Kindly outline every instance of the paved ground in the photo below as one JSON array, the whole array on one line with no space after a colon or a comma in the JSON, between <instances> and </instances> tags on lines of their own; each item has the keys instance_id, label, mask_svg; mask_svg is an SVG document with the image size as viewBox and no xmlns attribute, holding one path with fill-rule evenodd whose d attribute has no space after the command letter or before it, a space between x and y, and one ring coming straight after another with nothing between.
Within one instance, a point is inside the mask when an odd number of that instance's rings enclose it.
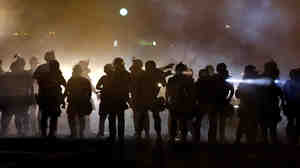
<instances>
[{"instance_id":1,"label":"paved ground","mask_svg":"<svg viewBox=\"0 0 300 168\"><path fill-rule=\"evenodd\" d=\"M111 145L102 140L97 139L77 140L70 140L62 138L55 140L48 140L36 138L18 139L20 138L6 138L0 140L0 168L13 167L70 167L74 166L87 167L110 167L114 166L123 167L127 166L134 167L148 167L163 168L168 167L172 168L191 167L211 168L218 167L224 167L251 168L261 166L268 168L286 167L300 167L299 160L300 149L299 146L289 145L213 145L204 143L196 145L190 143L182 144L170 145L166 143L157 143L153 141L143 141L137 144L133 139L127 138L124 145L117 144Z\"/></svg>"}]
</instances>

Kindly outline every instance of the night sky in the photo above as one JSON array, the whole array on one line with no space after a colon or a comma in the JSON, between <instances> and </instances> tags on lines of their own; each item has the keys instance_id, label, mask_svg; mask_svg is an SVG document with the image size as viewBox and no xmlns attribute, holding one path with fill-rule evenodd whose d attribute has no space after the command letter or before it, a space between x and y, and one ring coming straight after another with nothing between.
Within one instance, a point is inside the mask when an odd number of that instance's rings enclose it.
<instances>
[{"instance_id":1,"label":"night sky","mask_svg":"<svg viewBox=\"0 0 300 168\"><path fill-rule=\"evenodd\" d=\"M46 49L52 48L56 50L58 58L62 63L70 66L82 59L91 59L93 67L101 66L110 61L116 56L123 55L129 64L132 56L140 57L145 60L150 59L160 60L160 64L183 61L197 70L207 64L215 65L219 62L224 62L228 64L233 74L239 74L242 67L249 63L257 65L260 70L264 62L272 58L279 63L284 77L291 68L299 66L298 46L300 38L299 30L300 26L300 2L296 0L184 0L73 0L0 0L0 46L1 56L8 65L12 60L13 53L19 52L23 57L37 56L41 58ZM159 45L155 47L147 46L142 46L138 43L143 40L148 41L156 40ZM127 8L129 12L127 17L121 17L118 10L123 7ZM28 33L25 37L17 37L12 35L16 32ZM113 48L113 40L119 40L119 48ZM49 36L49 32L55 32L55 36Z\"/></svg>"}]
</instances>

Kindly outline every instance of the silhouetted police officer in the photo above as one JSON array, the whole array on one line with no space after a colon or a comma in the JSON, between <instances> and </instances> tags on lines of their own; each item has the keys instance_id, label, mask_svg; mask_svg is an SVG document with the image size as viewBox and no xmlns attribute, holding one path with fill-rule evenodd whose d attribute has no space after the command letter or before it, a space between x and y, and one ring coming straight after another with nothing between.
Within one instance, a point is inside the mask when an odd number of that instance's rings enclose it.
<instances>
[{"instance_id":1,"label":"silhouetted police officer","mask_svg":"<svg viewBox=\"0 0 300 168\"><path fill-rule=\"evenodd\" d=\"M281 110L279 105L280 99L282 103L283 101L283 93L281 89L275 82L275 80L279 78L280 71L279 70L275 61L270 61L264 64L264 72L261 77L269 82L262 88L262 98L263 96L262 103L263 101L262 109L260 112L260 126L261 124L264 140L264 142L268 143L268 135L270 135L273 143L278 143L277 134L277 125L281 118L280 114Z\"/></svg>"},{"instance_id":2,"label":"silhouetted police officer","mask_svg":"<svg viewBox=\"0 0 300 168\"><path fill-rule=\"evenodd\" d=\"M225 129L226 123L225 123L228 113L231 108L230 102L234 94L234 88L232 84L226 81L230 76L225 63L221 63L217 65L217 74L215 74L213 78L214 82L213 86L214 88L211 93L212 95L215 99L215 103L214 110L210 113L209 114L209 131L208 136L209 142L215 143L216 141L218 121L219 121L219 126L220 142L223 143L225 142Z\"/></svg>"},{"instance_id":3,"label":"silhouetted police officer","mask_svg":"<svg viewBox=\"0 0 300 168\"><path fill-rule=\"evenodd\" d=\"M196 99L197 101L195 115L196 119L194 123L193 122L194 130L194 140L196 143L200 141L201 131L200 133L201 123L202 119L205 114L208 114L212 112L214 103L213 95L210 94L214 91L213 84L212 76L214 73L210 71L214 71L213 70L209 70L209 68L204 68L206 69L201 69L199 72L198 79L195 85L196 85Z\"/></svg>"},{"instance_id":4,"label":"silhouetted police officer","mask_svg":"<svg viewBox=\"0 0 300 168\"><path fill-rule=\"evenodd\" d=\"M100 95L99 114L99 128L97 137L98 136L104 136L105 125L105 121L111 109L114 105L112 103L112 89L114 89L112 86L112 82L114 69L112 64L106 64L104 67L104 71L106 74L101 77L98 82L95 89L100 90L99 97Z\"/></svg>"},{"instance_id":5,"label":"silhouetted police officer","mask_svg":"<svg viewBox=\"0 0 300 168\"><path fill-rule=\"evenodd\" d=\"M129 72L125 69L125 67L123 59L118 57L114 59L113 63L114 71L112 77L113 77L111 85L113 87L112 94L112 99L111 101L113 106L110 108L111 110L109 113L109 128L110 134L108 140L112 142L115 141L116 135L116 120L118 117L118 137L120 142L123 143L124 141L124 134L125 124L124 113L128 106L127 104L129 100L129 96L131 80Z\"/></svg>"},{"instance_id":6,"label":"silhouetted police officer","mask_svg":"<svg viewBox=\"0 0 300 168\"><path fill-rule=\"evenodd\" d=\"M133 59L133 63L131 67L130 68L132 82L131 84L131 88L130 107L132 108L133 112L133 119L134 121L135 135L138 140L141 136L141 131L145 130L145 135L148 140L150 137L150 132L149 134L150 128L150 124L148 112L143 112L143 109L139 109L141 105L138 104L139 100L139 87L141 87L139 83L140 78L144 75L145 71L143 69L143 64L142 60L138 59ZM142 110L142 112L145 113L141 115L141 111L138 110Z\"/></svg>"},{"instance_id":7,"label":"silhouetted police officer","mask_svg":"<svg viewBox=\"0 0 300 168\"><path fill-rule=\"evenodd\" d=\"M73 69L72 77L68 80L67 87L67 93L68 107L67 111L70 129L71 131L71 137L73 138L77 138L78 136L78 125L79 127L79 136L80 138L84 138L85 123L85 117L86 115L90 115L92 111L92 105L90 101L91 97L92 89L90 81L84 77L81 76L82 70L80 65L75 65Z\"/></svg>"},{"instance_id":8,"label":"silhouetted police officer","mask_svg":"<svg viewBox=\"0 0 300 168\"><path fill-rule=\"evenodd\" d=\"M92 81L89 74L91 73L91 70L89 66L90 62L90 60L82 60L80 61L79 61L78 65L80 65L82 69L82 71L81 75L86 78L91 82L92 82ZM93 131L91 131L90 123L90 119L89 114L87 117L86 115L86 120L85 124L86 123L85 131L88 135L89 134ZM91 101L93 108L93 112L96 109L94 100L91 97ZM96 95L96 89L92 84L92 93L95 93Z\"/></svg>"},{"instance_id":9,"label":"silhouetted police officer","mask_svg":"<svg viewBox=\"0 0 300 168\"><path fill-rule=\"evenodd\" d=\"M193 75L185 72L189 72L187 66L180 62L175 68L176 74L168 80L166 94L170 117L171 119L170 137L169 142L173 144L176 136L177 136L178 122L179 124L183 140L184 141L186 140L187 132L187 121L193 118L195 108L196 98L196 91L193 79L190 75Z\"/></svg>"},{"instance_id":10,"label":"silhouetted police officer","mask_svg":"<svg viewBox=\"0 0 300 168\"><path fill-rule=\"evenodd\" d=\"M10 121L13 115L15 115L15 123L17 130L18 135L22 136L26 136L28 132L28 109L30 105L31 105L33 101L32 96L33 98L32 87L32 79L30 73L24 70L25 64L25 60L17 55L15 56L16 60L10 66L11 73L10 71L1 76L0 82L1 84L1 97L0 103L3 108L2 116L1 121L1 128L2 126L1 135L7 135Z\"/></svg>"},{"instance_id":11,"label":"silhouetted police officer","mask_svg":"<svg viewBox=\"0 0 300 168\"><path fill-rule=\"evenodd\" d=\"M243 133L246 133L248 143L256 143L258 124L258 113L260 109L261 105L261 102L259 98L260 96L260 85L254 82L251 82L247 83L246 81L253 80L255 80L259 78L258 73L255 66L251 65L247 65L245 68L244 73L243 80L245 80L245 83L243 83L239 84L238 88L235 94L236 98L240 99L240 103L238 111L240 120L236 135L236 143L239 143Z\"/></svg>"},{"instance_id":12,"label":"silhouetted police officer","mask_svg":"<svg viewBox=\"0 0 300 168\"><path fill-rule=\"evenodd\" d=\"M297 143L298 139L297 139L299 136L300 124L298 124L300 121L300 115L298 105L299 107L300 99L300 69L292 69L289 74L290 78L290 80L289 80L284 84L283 89L285 103L284 104L284 113L286 116L288 121L286 129L287 136L290 142L293 143Z\"/></svg>"},{"instance_id":13,"label":"silhouetted police officer","mask_svg":"<svg viewBox=\"0 0 300 168\"><path fill-rule=\"evenodd\" d=\"M64 108L64 95L62 94L62 90L61 86L64 86L66 89L66 82L59 68L59 63L55 60L55 56L54 51L48 51L45 55L46 64L40 65L34 73L33 78L37 80L39 87L39 92L37 97L37 101L41 114L41 133L43 137L50 136L48 137L52 138L56 137L57 126L58 118L61 113L61 104ZM48 123L48 119L50 119L50 129L49 134L47 133Z\"/></svg>"},{"instance_id":14,"label":"silhouetted police officer","mask_svg":"<svg viewBox=\"0 0 300 168\"><path fill-rule=\"evenodd\" d=\"M146 62L145 67L145 72L139 77L137 87L138 85L137 92L136 104L137 106L137 113L135 113L139 116L136 116L137 120L137 136L139 137L143 127L142 127L148 114L148 111L151 111L153 116L154 122L154 128L156 132L157 136L157 141L161 141L162 140L161 133L161 121L160 114L164 109L164 100L162 97L158 97L160 90L160 88L166 86L166 83L165 78L168 74L163 71L163 67L162 69L160 69L156 67L156 63L151 60Z\"/></svg>"}]
</instances>

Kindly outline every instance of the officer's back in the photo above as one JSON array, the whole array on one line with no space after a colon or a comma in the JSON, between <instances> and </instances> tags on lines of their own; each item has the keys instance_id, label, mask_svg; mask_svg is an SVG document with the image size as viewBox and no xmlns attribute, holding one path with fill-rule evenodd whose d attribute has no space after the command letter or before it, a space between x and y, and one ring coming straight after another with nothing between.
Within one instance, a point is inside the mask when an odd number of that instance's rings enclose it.
<instances>
[{"instance_id":1,"label":"officer's back","mask_svg":"<svg viewBox=\"0 0 300 168\"><path fill-rule=\"evenodd\" d=\"M125 68L124 63L122 59L115 59L114 66L114 71L112 74L112 79L111 84L113 89L111 90L112 96L113 101L120 102L124 102L128 101L129 97L130 88L131 80L130 74Z\"/></svg>"},{"instance_id":2,"label":"officer's back","mask_svg":"<svg viewBox=\"0 0 300 168\"><path fill-rule=\"evenodd\" d=\"M69 94L69 95L68 99L73 103L79 103L86 102L90 100L91 92L91 85L89 81L89 80L84 77L80 76L74 76L76 77L71 77L68 82L67 86Z\"/></svg>"}]
</instances>

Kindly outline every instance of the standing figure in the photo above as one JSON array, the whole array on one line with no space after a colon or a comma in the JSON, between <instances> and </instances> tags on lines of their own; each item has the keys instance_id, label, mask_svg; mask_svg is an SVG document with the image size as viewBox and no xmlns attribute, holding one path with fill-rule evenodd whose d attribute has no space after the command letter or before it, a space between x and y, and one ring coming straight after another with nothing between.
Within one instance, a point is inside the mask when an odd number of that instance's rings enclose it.
<instances>
[{"instance_id":1,"label":"standing figure","mask_svg":"<svg viewBox=\"0 0 300 168\"><path fill-rule=\"evenodd\" d=\"M104 136L105 126L105 121L108 115L111 110L110 108L113 107L113 104L111 104L112 100L112 94L111 96L112 90L112 82L114 69L112 64L106 64L104 67L104 71L106 74L101 77L98 82L95 89L100 90L100 95L99 114L99 128L97 136Z\"/></svg>"},{"instance_id":2,"label":"standing figure","mask_svg":"<svg viewBox=\"0 0 300 168\"><path fill-rule=\"evenodd\" d=\"M125 116L124 111L129 108L127 104L129 100L130 85L131 83L130 73L125 69L124 60L119 57L114 59L113 63L114 71L112 75L112 80L111 84L112 90L112 94L111 107L108 108L112 110L109 113L109 136L108 141L113 142L115 141L117 129L116 126L116 121L118 118L118 137L121 144L124 142Z\"/></svg>"},{"instance_id":3,"label":"standing figure","mask_svg":"<svg viewBox=\"0 0 300 168\"><path fill-rule=\"evenodd\" d=\"M300 136L300 123L300 115L298 107L300 103L300 69L293 69L292 71L291 69L289 76L290 76L290 80L289 80L284 84L283 89L284 97L285 101L284 106L284 113L287 118L288 122L286 129L287 136L289 140L289 142L293 143L297 143L298 140Z\"/></svg>"},{"instance_id":4,"label":"standing figure","mask_svg":"<svg viewBox=\"0 0 300 168\"><path fill-rule=\"evenodd\" d=\"M274 143L278 143L277 130L277 125L279 121L280 123L281 118L280 114L281 110L279 103L280 101L284 103L283 98L283 93L281 89L275 82L275 80L279 78L280 71L279 70L276 63L277 62L271 61L264 64L264 73L262 74L262 78L268 81L269 81L262 89L262 101L263 103L262 108L260 111L260 126L262 127L262 131L265 144L266 143L268 143L268 135L270 135L273 144Z\"/></svg>"},{"instance_id":5,"label":"standing figure","mask_svg":"<svg viewBox=\"0 0 300 168\"><path fill-rule=\"evenodd\" d=\"M91 71L91 68L90 70L89 65L90 61L88 60L83 60L78 63L81 66L82 70L82 74L81 72L82 77L84 77L90 81L91 83L92 81L89 75ZM84 117L86 118L86 125L85 129L87 134L89 134L93 131L91 131L90 119L89 115ZM93 99L92 100L92 96L90 100L91 101L93 109L93 112L96 108L95 107L95 103ZM92 87L92 93L95 93L96 95L96 89L93 85Z\"/></svg>"},{"instance_id":6,"label":"standing figure","mask_svg":"<svg viewBox=\"0 0 300 168\"><path fill-rule=\"evenodd\" d=\"M90 115L92 111L92 106L91 102L90 102L92 89L91 88L91 84L89 80L81 76L82 70L80 65L75 65L73 69L72 77L68 80L67 85L67 96L68 106L67 111L69 124L71 132L71 138L77 138L78 136L78 131L79 131L79 136L80 138L84 138L85 123L85 117L86 115ZM79 126L79 130L78 130L78 126Z\"/></svg>"},{"instance_id":7,"label":"standing figure","mask_svg":"<svg viewBox=\"0 0 300 168\"><path fill-rule=\"evenodd\" d=\"M214 81L212 85L214 88L211 93L215 100L214 101L214 105L213 110L209 115L209 131L208 136L209 142L214 143L218 142L217 141L217 135L218 127L219 125L220 142L223 143L225 142L225 133L226 119L230 111L232 106L230 102L234 94L234 88L232 84L226 81L230 76L225 63L221 63L217 65L217 74L215 74L213 78ZM218 122L219 120L219 124L218 126Z\"/></svg>"},{"instance_id":8,"label":"standing figure","mask_svg":"<svg viewBox=\"0 0 300 168\"><path fill-rule=\"evenodd\" d=\"M170 143L174 143L178 128L179 126L181 133L183 142L185 142L187 137L188 127L187 129L188 120L192 119L195 113L194 113L196 102L196 93L194 81L190 75L192 74L186 73L188 69L186 65L180 62L175 68L176 74L168 80L166 94L168 107L171 121L170 130L170 140L169 138Z\"/></svg>"},{"instance_id":9,"label":"standing figure","mask_svg":"<svg viewBox=\"0 0 300 168\"><path fill-rule=\"evenodd\" d=\"M138 123L140 119L139 120L140 115L137 113L139 113L138 108L141 105L137 104L138 102L139 96L138 98L139 90L139 80L141 76L142 75L143 75L145 71L141 68L143 68L143 64L142 60L138 59L134 59L133 61L133 65L130 67L132 82L131 86L131 90L130 107L131 107L133 111L133 115L135 134L136 138L140 138L140 131L145 131L145 135L148 140L150 137L150 132L149 134L150 128L150 124L149 117L148 113L144 114L144 115L143 123Z\"/></svg>"},{"instance_id":10,"label":"standing figure","mask_svg":"<svg viewBox=\"0 0 300 168\"><path fill-rule=\"evenodd\" d=\"M41 133L42 137L46 137L55 138L57 130L58 118L61 113L61 104L64 109L65 104L64 99L65 97L62 91L61 85L66 89L66 82L59 67L59 62L55 59L55 55L54 51L50 51L45 54L45 58L46 64L40 65L34 73L33 78L37 80L39 88L37 99L37 103L38 103L41 115ZM50 127L49 134L47 130L48 126L48 121L50 118Z\"/></svg>"},{"instance_id":11,"label":"standing figure","mask_svg":"<svg viewBox=\"0 0 300 168\"><path fill-rule=\"evenodd\" d=\"M260 85L255 83L242 83L240 84L239 84L238 88L235 94L236 98L240 99L240 103L238 111L240 120L236 135L236 141L235 143L239 144L243 133L245 133L247 138L247 142L250 143L256 143L257 134L258 126L258 115L261 105L260 97L261 97ZM255 66L251 65L246 65L244 73L243 80L255 80L259 78L258 73Z\"/></svg>"},{"instance_id":12,"label":"standing figure","mask_svg":"<svg viewBox=\"0 0 300 168\"><path fill-rule=\"evenodd\" d=\"M212 93L214 92L214 88L212 86L213 82L212 77L213 72L209 72L214 70L209 70L209 68L204 68L206 69L201 69L199 72L198 79L195 85L196 89L196 97L197 103L195 116L196 118L195 122L193 123L194 131L194 140L196 144L200 141L201 133L200 131L202 119L205 114L209 114L212 112L214 104L213 97Z\"/></svg>"},{"instance_id":13,"label":"standing figure","mask_svg":"<svg viewBox=\"0 0 300 168\"><path fill-rule=\"evenodd\" d=\"M158 97L161 87L166 87L166 81L165 79L169 72L163 72L169 67L157 68L156 63L151 60L146 62L145 67L146 70L138 77L136 87L137 85L136 96L136 102L137 108L136 115L137 139L141 136L145 122L147 123L148 112L151 110L154 121L154 128L156 132L158 142L162 140L161 131L161 121L160 112L164 111L165 107L165 101L163 97ZM146 134L147 137L147 131Z\"/></svg>"},{"instance_id":14,"label":"standing figure","mask_svg":"<svg viewBox=\"0 0 300 168\"><path fill-rule=\"evenodd\" d=\"M18 135L22 136L26 136L28 132L28 110L29 106L33 103L32 83L32 79L30 73L26 72L24 68L25 66L25 60L22 58L16 55L16 61L13 62L10 67L11 72L6 73L0 77L1 88L0 105L3 109L1 121L1 129L2 127L1 134L3 135L7 135L10 121L13 115L15 116L15 123L17 130Z\"/></svg>"}]
</instances>

